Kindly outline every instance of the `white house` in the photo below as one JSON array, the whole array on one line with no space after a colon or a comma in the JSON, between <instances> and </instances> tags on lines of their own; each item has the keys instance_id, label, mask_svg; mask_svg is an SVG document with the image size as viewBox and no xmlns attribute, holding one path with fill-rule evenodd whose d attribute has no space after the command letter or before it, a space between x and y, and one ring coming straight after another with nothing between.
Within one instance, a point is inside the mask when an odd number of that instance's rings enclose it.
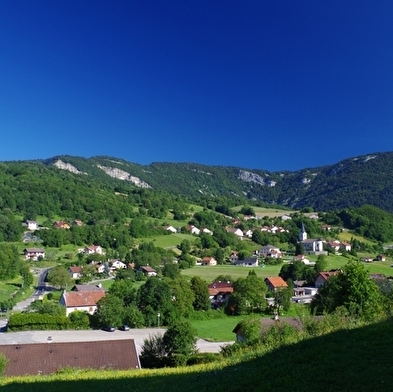
<instances>
[{"instance_id":1,"label":"white house","mask_svg":"<svg viewBox=\"0 0 393 392\"><path fill-rule=\"evenodd\" d=\"M32 260L37 261L39 257L40 258L45 258L45 250L40 248L25 248L23 252L25 260Z\"/></svg>"},{"instance_id":2,"label":"white house","mask_svg":"<svg viewBox=\"0 0 393 392\"><path fill-rule=\"evenodd\" d=\"M169 225L170 226L165 226L165 230L168 231L170 231L172 233L177 233L177 231L173 226Z\"/></svg>"},{"instance_id":3,"label":"white house","mask_svg":"<svg viewBox=\"0 0 393 392\"><path fill-rule=\"evenodd\" d=\"M79 266L72 266L68 268L68 271L71 277L71 278L75 279L79 279L82 275L82 268Z\"/></svg>"},{"instance_id":4,"label":"white house","mask_svg":"<svg viewBox=\"0 0 393 392\"><path fill-rule=\"evenodd\" d=\"M202 262L201 260L201 265L206 266L216 266L217 264L217 260L215 258L211 257L203 257Z\"/></svg>"},{"instance_id":5,"label":"white house","mask_svg":"<svg viewBox=\"0 0 393 392\"><path fill-rule=\"evenodd\" d=\"M101 254L101 255L105 253L103 250L101 246L92 245L84 248L84 253L89 255L94 254Z\"/></svg>"},{"instance_id":6,"label":"white house","mask_svg":"<svg viewBox=\"0 0 393 392\"><path fill-rule=\"evenodd\" d=\"M205 226L201 231L206 234L213 235L213 232L207 228Z\"/></svg>"},{"instance_id":7,"label":"white house","mask_svg":"<svg viewBox=\"0 0 393 392\"><path fill-rule=\"evenodd\" d=\"M124 269L126 268L126 264L119 260L112 260L111 262L110 260L111 268L112 269Z\"/></svg>"},{"instance_id":8,"label":"white house","mask_svg":"<svg viewBox=\"0 0 393 392\"><path fill-rule=\"evenodd\" d=\"M34 231L38 229L38 225L36 221L26 220L23 225L26 226L29 231Z\"/></svg>"},{"instance_id":9,"label":"white house","mask_svg":"<svg viewBox=\"0 0 393 392\"><path fill-rule=\"evenodd\" d=\"M238 228L228 228L225 230L229 233L231 233L239 237L240 238L242 238L244 234L243 235L243 231Z\"/></svg>"},{"instance_id":10,"label":"white house","mask_svg":"<svg viewBox=\"0 0 393 392\"><path fill-rule=\"evenodd\" d=\"M97 304L98 300L105 296L105 292L103 290L99 291L76 291L66 292L64 291L60 299L60 304L66 307L66 316L75 311L85 311L92 315L97 308Z\"/></svg>"},{"instance_id":11,"label":"white house","mask_svg":"<svg viewBox=\"0 0 393 392\"><path fill-rule=\"evenodd\" d=\"M199 235L200 233L200 229L199 229L196 227L192 225L191 225L187 227L188 231L192 232L190 233L192 234Z\"/></svg>"}]
</instances>

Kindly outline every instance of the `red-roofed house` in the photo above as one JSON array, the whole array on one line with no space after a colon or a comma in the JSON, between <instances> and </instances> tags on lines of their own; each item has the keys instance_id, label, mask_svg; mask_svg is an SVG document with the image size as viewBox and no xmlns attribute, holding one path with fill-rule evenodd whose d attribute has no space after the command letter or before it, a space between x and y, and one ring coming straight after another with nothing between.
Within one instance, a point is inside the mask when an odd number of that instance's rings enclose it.
<instances>
[{"instance_id":1,"label":"red-roofed house","mask_svg":"<svg viewBox=\"0 0 393 392\"><path fill-rule=\"evenodd\" d=\"M282 288L287 288L288 286L286 282L279 276L275 276L273 277L269 277L265 278L265 282L267 286L269 291L275 291Z\"/></svg>"},{"instance_id":2,"label":"red-roofed house","mask_svg":"<svg viewBox=\"0 0 393 392\"><path fill-rule=\"evenodd\" d=\"M212 257L203 257L202 262L201 260L201 265L206 266L216 266L217 264L217 260Z\"/></svg>"},{"instance_id":3,"label":"red-roofed house","mask_svg":"<svg viewBox=\"0 0 393 392\"><path fill-rule=\"evenodd\" d=\"M84 253L89 255L92 254L104 254L104 252L101 246L92 245L84 248Z\"/></svg>"},{"instance_id":4,"label":"red-roofed house","mask_svg":"<svg viewBox=\"0 0 393 392\"><path fill-rule=\"evenodd\" d=\"M85 311L93 315L97 307L98 300L105 296L105 291L72 291L70 292L63 292L63 293L60 299L60 304L66 307L66 316L75 311Z\"/></svg>"},{"instance_id":5,"label":"red-roofed house","mask_svg":"<svg viewBox=\"0 0 393 392\"><path fill-rule=\"evenodd\" d=\"M53 223L53 227L55 228L64 229L70 229L70 225L66 222L62 221L57 221Z\"/></svg>"},{"instance_id":6,"label":"red-roofed house","mask_svg":"<svg viewBox=\"0 0 393 392\"><path fill-rule=\"evenodd\" d=\"M79 279L81 277L82 273L82 268L79 266L72 266L68 268L68 271L71 277L71 278L75 279Z\"/></svg>"},{"instance_id":7,"label":"red-roofed house","mask_svg":"<svg viewBox=\"0 0 393 392\"><path fill-rule=\"evenodd\" d=\"M319 273L315 281L315 287L318 288L319 288L325 284L330 278L331 277L338 274L341 271L337 270L333 270L331 271L323 271Z\"/></svg>"}]
</instances>

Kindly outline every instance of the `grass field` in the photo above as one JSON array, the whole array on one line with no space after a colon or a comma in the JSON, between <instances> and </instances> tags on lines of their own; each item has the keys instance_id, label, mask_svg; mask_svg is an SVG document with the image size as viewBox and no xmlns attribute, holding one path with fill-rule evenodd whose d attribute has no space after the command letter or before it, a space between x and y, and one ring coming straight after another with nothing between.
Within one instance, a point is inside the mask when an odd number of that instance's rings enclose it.
<instances>
[{"instance_id":1,"label":"grass field","mask_svg":"<svg viewBox=\"0 0 393 392\"><path fill-rule=\"evenodd\" d=\"M191 323L196 330L199 337L206 340L214 342L226 342L235 340L235 334L232 332L233 330L240 320L244 319L244 316L228 316L226 317L217 319L201 320L191 321Z\"/></svg>"},{"instance_id":2,"label":"grass field","mask_svg":"<svg viewBox=\"0 0 393 392\"><path fill-rule=\"evenodd\" d=\"M156 247L170 248L175 247L181 243L185 239L191 242L191 243L195 241L196 237L192 235L184 233L172 233L174 234L158 236L142 239L141 238L141 242L153 242Z\"/></svg>"},{"instance_id":3,"label":"grass field","mask_svg":"<svg viewBox=\"0 0 393 392\"><path fill-rule=\"evenodd\" d=\"M192 268L188 269L182 270L182 275L190 277L198 276L207 281L211 282L219 275L229 275L235 280L240 277L246 277L251 269L251 268L234 266L230 265L219 265L217 266L196 266ZM266 266L263 268L260 267L252 268L258 276L264 278L270 276L277 276L280 270L282 265L277 266Z\"/></svg>"}]
</instances>

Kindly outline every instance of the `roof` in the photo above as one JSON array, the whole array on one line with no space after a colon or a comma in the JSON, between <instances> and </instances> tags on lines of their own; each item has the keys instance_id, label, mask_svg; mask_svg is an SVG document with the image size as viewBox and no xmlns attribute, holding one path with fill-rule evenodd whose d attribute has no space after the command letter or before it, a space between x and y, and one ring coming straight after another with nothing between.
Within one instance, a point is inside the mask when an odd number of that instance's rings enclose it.
<instances>
[{"instance_id":1,"label":"roof","mask_svg":"<svg viewBox=\"0 0 393 392\"><path fill-rule=\"evenodd\" d=\"M71 266L70 268L69 266L69 271L73 273L80 273L82 270L83 269L79 266Z\"/></svg>"},{"instance_id":2,"label":"roof","mask_svg":"<svg viewBox=\"0 0 393 392\"><path fill-rule=\"evenodd\" d=\"M75 291L67 292L63 293L62 297L64 298L64 302L66 307L73 307L92 306L96 305L99 299L105 296L105 292L103 290L99 291Z\"/></svg>"},{"instance_id":3,"label":"roof","mask_svg":"<svg viewBox=\"0 0 393 392\"><path fill-rule=\"evenodd\" d=\"M132 368L137 369L140 365L134 339L127 339L123 340L116 340L81 342L60 342L24 344L0 345L0 351L9 359L3 375L8 376L34 375L41 374L45 375L53 373L64 367L101 369L104 368L119 369L123 370Z\"/></svg>"},{"instance_id":4,"label":"roof","mask_svg":"<svg viewBox=\"0 0 393 392\"><path fill-rule=\"evenodd\" d=\"M219 293L232 293L233 291L233 287L231 282L225 282L217 281L219 282L214 282L210 284L209 284L208 288L210 296L211 295L216 295Z\"/></svg>"},{"instance_id":5,"label":"roof","mask_svg":"<svg viewBox=\"0 0 393 392\"><path fill-rule=\"evenodd\" d=\"M100 291L104 291L104 289L103 288L96 285L88 285L90 284L83 285L75 284L71 290L71 291L84 292Z\"/></svg>"},{"instance_id":6,"label":"roof","mask_svg":"<svg viewBox=\"0 0 393 392\"><path fill-rule=\"evenodd\" d=\"M279 276L269 277L265 278L265 282L267 281L268 284L275 288L284 287L288 287L287 283Z\"/></svg>"},{"instance_id":7,"label":"roof","mask_svg":"<svg viewBox=\"0 0 393 392\"><path fill-rule=\"evenodd\" d=\"M155 272L157 271L153 268L149 266L142 266L140 267L142 271L149 273L150 272Z\"/></svg>"},{"instance_id":8,"label":"roof","mask_svg":"<svg viewBox=\"0 0 393 392\"><path fill-rule=\"evenodd\" d=\"M40 248L26 248L25 247L24 252L31 253L44 253L45 251L44 249Z\"/></svg>"},{"instance_id":9,"label":"roof","mask_svg":"<svg viewBox=\"0 0 393 392\"><path fill-rule=\"evenodd\" d=\"M318 279L320 277L324 279L326 282L332 276L336 275L341 271L337 270L334 270L330 271L324 271L320 272L317 278Z\"/></svg>"}]
</instances>

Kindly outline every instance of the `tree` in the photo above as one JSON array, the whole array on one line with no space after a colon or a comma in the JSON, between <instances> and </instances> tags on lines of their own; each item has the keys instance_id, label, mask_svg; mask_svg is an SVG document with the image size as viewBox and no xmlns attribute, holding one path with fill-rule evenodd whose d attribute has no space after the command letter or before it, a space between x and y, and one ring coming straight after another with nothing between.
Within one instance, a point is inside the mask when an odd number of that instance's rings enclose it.
<instances>
[{"instance_id":1,"label":"tree","mask_svg":"<svg viewBox=\"0 0 393 392\"><path fill-rule=\"evenodd\" d=\"M194 294L194 300L193 304L194 310L201 310L205 311L209 309L210 309L211 306L209 296L208 286L206 282L199 277L196 276L191 279L191 288Z\"/></svg>"},{"instance_id":2,"label":"tree","mask_svg":"<svg viewBox=\"0 0 393 392\"><path fill-rule=\"evenodd\" d=\"M234 291L228 301L226 308L227 313L240 315L241 314L248 314L254 312L262 312L267 306L265 296L267 288L263 279L258 277L255 272L250 274L245 278L240 278L233 283Z\"/></svg>"},{"instance_id":3,"label":"tree","mask_svg":"<svg viewBox=\"0 0 393 392\"><path fill-rule=\"evenodd\" d=\"M22 278L22 287L27 287L33 284L34 278L30 270L28 263L24 261L20 263L20 271L19 271Z\"/></svg>"},{"instance_id":4,"label":"tree","mask_svg":"<svg viewBox=\"0 0 393 392\"><path fill-rule=\"evenodd\" d=\"M145 325L149 326L153 326L157 325L157 316L159 312L163 324L167 324L169 322L171 313L173 309L172 294L169 286L167 282L156 277L151 277L138 289L137 300L138 307L145 317Z\"/></svg>"},{"instance_id":5,"label":"tree","mask_svg":"<svg viewBox=\"0 0 393 392\"><path fill-rule=\"evenodd\" d=\"M66 268L62 266L57 266L49 270L47 277L48 282L53 286L62 288L66 288L67 286L68 285L72 283L72 280Z\"/></svg>"},{"instance_id":6,"label":"tree","mask_svg":"<svg viewBox=\"0 0 393 392\"><path fill-rule=\"evenodd\" d=\"M174 312L178 315L182 317L186 317L190 316L193 312L194 308L193 307L194 299L195 299L193 290L191 288L190 284L184 277L180 276L180 277L168 281L172 294L172 298L174 306Z\"/></svg>"},{"instance_id":7,"label":"tree","mask_svg":"<svg viewBox=\"0 0 393 392\"><path fill-rule=\"evenodd\" d=\"M187 320L179 320L169 326L163 337L163 342L168 356L175 354L180 354L189 357L196 352L196 330L192 326Z\"/></svg>"},{"instance_id":8,"label":"tree","mask_svg":"<svg viewBox=\"0 0 393 392\"><path fill-rule=\"evenodd\" d=\"M177 264L170 261L168 262L166 262L162 271L163 276L164 276L168 278L175 279L175 278L180 276L180 270L178 264Z\"/></svg>"},{"instance_id":9,"label":"tree","mask_svg":"<svg viewBox=\"0 0 393 392\"><path fill-rule=\"evenodd\" d=\"M79 311L75 311L71 313L70 312L69 318L73 325L75 329L81 330L89 328L90 322L89 314L87 312Z\"/></svg>"},{"instance_id":10,"label":"tree","mask_svg":"<svg viewBox=\"0 0 393 392\"><path fill-rule=\"evenodd\" d=\"M115 326L119 326L123 325L123 303L122 299L112 294L107 294L97 302L97 318L100 326L109 326L107 325Z\"/></svg>"},{"instance_id":11,"label":"tree","mask_svg":"<svg viewBox=\"0 0 393 392\"><path fill-rule=\"evenodd\" d=\"M148 337L150 338L145 339L143 344L140 357L142 366L148 368L157 368L165 366L165 360L167 356L165 345L163 339L163 335L158 334Z\"/></svg>"},{"instance_id":12,"label":"tree","mask_svg":"<svg viewBox=\"0 0 393 392\"><path fill-rule=\"evenodd\" d=\"M384 300L378 287L374 281L369 278L368 272L361 263L350 260L343 268L342 272L333 276L319 289L318 293L313 300L311 304L311 311L320 314L325 312L330 313L339 307L344 306L350 313L368 318L372 318L375 315L379 314L382 310Z\"/></svg>"}]
</instances>

